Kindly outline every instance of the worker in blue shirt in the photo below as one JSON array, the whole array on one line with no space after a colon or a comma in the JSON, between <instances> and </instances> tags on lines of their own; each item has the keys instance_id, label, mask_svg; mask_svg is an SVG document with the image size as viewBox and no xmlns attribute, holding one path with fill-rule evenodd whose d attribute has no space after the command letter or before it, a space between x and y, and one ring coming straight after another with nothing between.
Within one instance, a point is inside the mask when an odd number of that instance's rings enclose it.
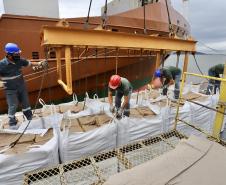
<instances>
[{"instance_id":1,"label":"worker in blue shirt","mask_svg":"<svg viewBox=\"0 0 226 185\"><path fill-rule=\"evenodd\" d=\"M30 107L28 95L22 73L21 71L22 67L32 66L42 68L47 67L47 63L46 61L36 62L31 62L20 57L21 50L20 49L15 43L8 43L5 45L5 49L6 57L0 61L0 78L1 76L0 87L5 89L6 98L8 106L9 128L12 129L16 129L18 128L17 121L15 117L15 114L19 103L21 104L23 113L27 119L27 120L31 120L32 118L32 114L31 107Z\"/></svg>"}]
</instances>

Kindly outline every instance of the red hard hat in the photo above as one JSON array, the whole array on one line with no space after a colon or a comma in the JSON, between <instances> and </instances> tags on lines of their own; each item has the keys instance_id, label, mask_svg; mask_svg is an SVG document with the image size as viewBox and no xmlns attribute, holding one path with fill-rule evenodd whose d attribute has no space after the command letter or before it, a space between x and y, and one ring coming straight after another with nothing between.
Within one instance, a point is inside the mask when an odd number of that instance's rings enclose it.
<instances>
[{"instance_id":1,"label":"red hard hat","mask_svg":"<svg viewBox=\"0 0 226 185\"><path fill-rule=\"evenodd\" d=\"M121 83L121 77L118 75L112 75L109 82L109 87L112 89L116 89Z\"/></svg>"}]
</instances>

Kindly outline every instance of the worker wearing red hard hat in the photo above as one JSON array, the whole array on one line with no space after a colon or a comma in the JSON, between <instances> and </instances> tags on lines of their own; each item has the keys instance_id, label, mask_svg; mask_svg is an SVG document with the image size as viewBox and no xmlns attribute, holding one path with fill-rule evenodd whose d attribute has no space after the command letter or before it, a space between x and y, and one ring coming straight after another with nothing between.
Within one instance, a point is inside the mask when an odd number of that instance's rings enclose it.
<instances>
[{"instance_id":1,"label":"worker wearing red hard hat","mask_svg":"<svg viewBox=\"0 0 226 185\"><path fill-rule=\"evenodd\" d=\"M124 115L129 117L130 113L130 98L132 91L132 86L130 82L125 78L121 77L118 75L112 75L109 82L108 98L110 106L110 110L113 114L116 110L116 118L120 118L119 119ZM113 104L113 93L115 90L115 107ZM124 95L124 101L122 104L121 100Z\"/></svg>"}]
</instances>

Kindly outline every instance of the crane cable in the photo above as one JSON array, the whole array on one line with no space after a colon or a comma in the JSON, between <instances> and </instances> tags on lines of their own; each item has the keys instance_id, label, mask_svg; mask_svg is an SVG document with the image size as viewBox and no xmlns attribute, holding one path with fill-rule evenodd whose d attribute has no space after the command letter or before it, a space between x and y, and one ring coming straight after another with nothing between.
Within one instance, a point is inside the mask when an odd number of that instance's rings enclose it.
<instances>
[{"instance_id":1,"label":"crane cable","mask_svg":"<svg viewBox=\"0 0 226 185\"><path fill-rule=\"evenodd\" d=\"M222 55L226 55L226 53L219 53L222 52L226 52L223 50L218 50L211 47L204 43L205 42L198 41L198 45L200 42L200 44L209 49L213 51L217 54Z\"/></svg>"},{"instance_id":2,"label":"crane cable","mask_svg":"<svg viewBox=\"0 0 226 185\"><path fill-rule=\"evenodd\" d=\"M173 32L172 24L169 10L168 1L169 0L165 0L168 17L169 29L170 34L174 33Z\"/></svg>"},{"instance_id":3,"label":"crane cable","mask_svg":"<svg viewBox=\"0 0 226 185\"><path fill-rule=\"evenodd\" d=\"M105 0L104 12L102 16L102 28L105 29L106 29L107 13L107 0Z\"/></svg>"},{"instance_id":4,"label":"crane cable","mask_svg":"<svg viewBox=\"0 0 226 185\"><path fill-rule=\"evenodd\" d=\"M96 82L94 83L96 83L95 87L96 85L96 90L95 88L96 92L95 92L97 95L98 97L98 87L99 79L98 81L99 76L97 70L98 72L99 67L97 58L98 54L98 50L96 47L95 51L95 55L96 59L95 57L96 61L96 73L97 71L96 76L96 80L95 78Z\"/></svg>"},{"instance_id":5,"label":"crane cable","mask_svg":"<svg viewBox=\"0 0 226 185\"><path fill-rule=\"evenodd\" d=\"M195 61L196 66L198 69L200 73L200 74L204 75L204 74L201 70L199 65L198 64L195 54L196 53L192 53L193 56ZM205 78L205 80L209 82L209 81L210 80Z\"/></svg>"},{"instance_id":6,"label":"crane cable","mask_svg":"<svg viewBox=\"0 0 226 185\"><path fill-rule=\"evenodd\" d=\"M105 101L106 93L107 89L106 76L106 70L105 70L104 75L104 103ZM105 55L104 61L105 65L105 69L106 69L108 68L106 68L107 62L107 49L105 48L104 47Z\"/></svg>"},{"instance_id":7,"label":"crane cable","mask_svg":"<svg viewBox=\"0 0 226 185\"><path fill-rule=\"evenodd\" d=\"M88 78L88 77L86 74L85 81L85 92L87 92ZM87 57L88 49L90 48L86 47L85 56L85 61L83 62L87 62L87 61L88 55ZM86 95L85 94L84 101L84 105L85 105L85 99ZM84 108L83 109L84 111ZM85 107L85 106L84 106L84 107Z\"/></svg>"},{"instance_id":8,"label":"crane cable","mask_svg":"<svg viewBox=\"0 0 226 185\"><path fill-rule=\"evenodd\" d=\"M118 74L118 58L119 52L119 48L116 48L116 54L115 67L115 74Z\"/></svg>"},{"instance_id":9,"label":"crane cable","mask_svg":"<svg viewBox=\"0 0 226 185\"><path fill-rule=\"evenodd\" d=\"M142 0L143 11L144 15L144 34L147 34L146 25L146 5L145 0Z\"/></svg>"},{"instance_id":10,"label":"crane cable","mask_svg":"<svg viewBox=\"0 0 226 185\"><path fill-rule=\"evenodd\" d=\"M48 71L49 73L49 71L47 67L46 70L47 78L51 80L48 80L48 94L50 102L52 103L52 91L50 85L51 83L52 85L53 78L52 80L52 75L49 75ZM46 62L48 59L48 53L49 55L48 49L49 48L45 47L45 58Z\"/></svg>"},{"instance_id":11,"label":"crane cable","mask_svg":"<svg viewBox=\"0 0 226 185\"><path fill-rule=\"evenodd\" d=\"M88 12L86 20L84 24L84 29L87 29L89 24L89 19L90 13L92 2L92 0L90 0Z\"/></svg>"},{"instance_id":12,"label":"crane cable","mask_svg":"<svg viewBox=\"0 0 226 185\"><path fill-rule=\"evenodd\" d=\"M57 69L57 67L53 67L48 69L49 73L52 73L56 71ZM26 82L37 79L38 78L42 76L43 75L41 75L31 78L27 79ZM74 62L71 63L74 64L84 61L82 60L85 60L85 58L84 58L79 60L78 60ZM24 75L24 77L28 77L32 75L40 73L40 70L39 72L31 73L33 74ZM98 57L105 56L103 54L105 53L101 53ZM115 51L116 50L112 50L108 52L110 53L109 54ZM63 67L66 65L64 64L61 66ZM91 55L89 56L87 57L89 57L93 56ZM2 90L1 88L0 91Z\"/></svg>"},{"instance_id":13,"label":"crane cable","mask_svg":"<svg viewBox=\"0 0 226 185\"><path fill-rule=\"evenodd\" d=\"M79 91L80 93L81 85L81 80L79 77L78 87L79 85ZM78 46L78 60L77 61L81 60L80 59L80 49ZM80 64L78 61L78 76L80 76ZM79 93L78 92L78 94L79 94Z\"/></svg>"}]
</instances>

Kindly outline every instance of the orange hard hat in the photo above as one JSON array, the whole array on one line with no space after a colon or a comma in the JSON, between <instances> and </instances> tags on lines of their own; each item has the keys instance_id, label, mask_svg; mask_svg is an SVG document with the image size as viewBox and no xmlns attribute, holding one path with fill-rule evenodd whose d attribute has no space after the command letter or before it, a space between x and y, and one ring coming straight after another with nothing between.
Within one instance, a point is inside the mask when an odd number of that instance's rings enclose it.
<instances>
[{"instance_id":1,"label":"orange hard hat","mask_svg":"<svg viewBox=\"0 0 226 185\"><path fill-rule=\"evenodd\" d=\"M161 78L154 78L152 81L151 86L155 89L161 88L162 87L162 83Z\"/></svg>"},{"instance_id":2,"label":"orange hard hat","mask_svg":"<svg viewBox=\"0 0 226 185\"><path fill-rule=\"evenodd\" d=\"M109 87L112 89L116 89L121 83L121 77L118 75L112 75L109 82Z\"/></svg>"}]
</instances>

